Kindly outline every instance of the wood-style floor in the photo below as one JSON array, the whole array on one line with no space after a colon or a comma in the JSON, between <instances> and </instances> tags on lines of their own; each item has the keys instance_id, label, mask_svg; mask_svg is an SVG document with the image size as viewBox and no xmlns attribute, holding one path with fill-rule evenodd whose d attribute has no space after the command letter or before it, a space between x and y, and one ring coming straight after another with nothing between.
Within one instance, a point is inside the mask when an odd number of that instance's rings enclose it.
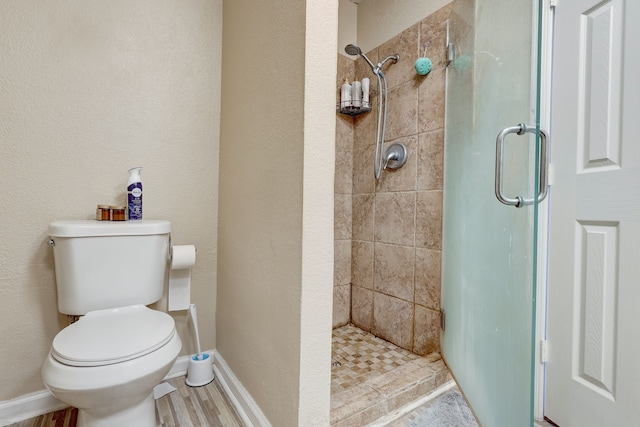
<instances>
[{"instance_id":1,"label":"wood-style floor","mask_svg":"<svg viewBox=\"0 0 640 427\"><path fill-rule=\"evenodd\" d=\"M167 427L245 427L230 403L217 380L203 387L190 387L185 384L185 377L178 377L166 381L178 389L162 397L156 401L156 413L158 426ZM6 427L75 427L77 420L77 408L67 408L12 424Z\"/></svg>"}]
</instances>

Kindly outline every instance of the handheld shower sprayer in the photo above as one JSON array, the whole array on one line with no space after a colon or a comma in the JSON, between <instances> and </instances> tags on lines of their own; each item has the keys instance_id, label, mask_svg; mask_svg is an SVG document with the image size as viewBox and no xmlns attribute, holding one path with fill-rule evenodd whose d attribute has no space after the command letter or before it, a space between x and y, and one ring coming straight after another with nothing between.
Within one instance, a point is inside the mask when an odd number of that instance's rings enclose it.
<instances>
[{"instance_id":1,"label":"handheld shower sprayer","mask_svg":"<svg viewBox=\"0 0 640 427\"><path fill-rule=\"evenodd\" d=\"M345 47L345 52L349 55L355 56L358 55L362 57L369 64L372 69L372 70L376 68L375 67L370 59L363 53L359 47L353 44L350 44Z\"/></svg>"},{"instance_id":2,"label":"handheld shower sprayer","mask_svg":"<svg viewBox=\"0 0 640 427\"><path fill-rule=\"evenodd\" d=\"M376 180L380 179L383 170L389 167L393 169L401 167L406 160L406 149L385 154L384 143L386 126L387 106L386 102L387 96L387 82L382 69L383 65L389 61L396 63L399 59L399 55L391 55L379 62L377 66L365 55L359 47L353 44L350 44L345 47L345 52L350 55L357 55L363 58L368 64L377 78L378 84L378 98L379 102L376 141L376 148L374 164L374 175Z\"/></svg>"}]
</instances>

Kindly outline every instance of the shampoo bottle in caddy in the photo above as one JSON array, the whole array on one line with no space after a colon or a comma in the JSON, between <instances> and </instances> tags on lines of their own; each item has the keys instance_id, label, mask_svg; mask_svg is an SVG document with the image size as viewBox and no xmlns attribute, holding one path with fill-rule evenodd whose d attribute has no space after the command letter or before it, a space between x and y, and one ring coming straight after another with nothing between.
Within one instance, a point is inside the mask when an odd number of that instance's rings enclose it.
<instances>
[{"instance_id":1,"label":"shampoo bottle in caddy","mask_svg":"<svg viewBox=\"0 0 640 427\"><path fill-rule=\"evenodd\" d=\"M142 220L142 185L140 175L141 167L134 167L128 171L130 175L129 176L127 191L128 195L128 220Z\"/></svg>"}]
</instances>

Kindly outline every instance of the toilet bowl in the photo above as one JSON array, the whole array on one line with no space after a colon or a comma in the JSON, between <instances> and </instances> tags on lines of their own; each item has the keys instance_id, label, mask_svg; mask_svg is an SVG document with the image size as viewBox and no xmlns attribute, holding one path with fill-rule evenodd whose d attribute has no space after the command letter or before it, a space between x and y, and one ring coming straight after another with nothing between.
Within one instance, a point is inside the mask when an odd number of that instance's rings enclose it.
<instances>
[{"instance_id":1,"label":"toilet bowl","mask_svg":"<svg viewBox=\"0 0 640 427\"><path fill-rule=\"evenodd\" d=\"M96 427L156 426L155 405L153 389L169 372L181 349L181 342L172 317L165 313L153 310L142 304L118 308L90 311L78 321L62 330L55 338L42 371L43 381L52 394L60 400L79 409L78 425Z\"/></svg>"}]
</instances>

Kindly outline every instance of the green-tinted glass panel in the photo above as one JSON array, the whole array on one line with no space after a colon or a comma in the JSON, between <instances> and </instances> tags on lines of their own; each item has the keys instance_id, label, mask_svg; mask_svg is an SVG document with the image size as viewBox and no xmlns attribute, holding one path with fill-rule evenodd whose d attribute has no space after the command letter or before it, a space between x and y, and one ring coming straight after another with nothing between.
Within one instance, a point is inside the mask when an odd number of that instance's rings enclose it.
<instances>
[{"instance_id":1,"label":"green-tinted glass panel","mask_svg":"<svg viewBox=\"0 0 640 427\"><path fill-rule=\"evenodd\" d=\"M450 41L456 46L456 60L448 67L444 191L442 305L446 313L446 327L442 339L443 355L481 423L487 427L531 425L533 388L532 355L535 276L535 222L537 218L535 205L516 208L499 203L494 194L496 135L504 128L523 123L534 127L537 121L537 80L538 42L534 38L537 16L530 0L456 0L450 22ZM505 141L503 179L505 196L536 198L536 134L525 136L509 135Z\"/></svg>"}]
</instances>

